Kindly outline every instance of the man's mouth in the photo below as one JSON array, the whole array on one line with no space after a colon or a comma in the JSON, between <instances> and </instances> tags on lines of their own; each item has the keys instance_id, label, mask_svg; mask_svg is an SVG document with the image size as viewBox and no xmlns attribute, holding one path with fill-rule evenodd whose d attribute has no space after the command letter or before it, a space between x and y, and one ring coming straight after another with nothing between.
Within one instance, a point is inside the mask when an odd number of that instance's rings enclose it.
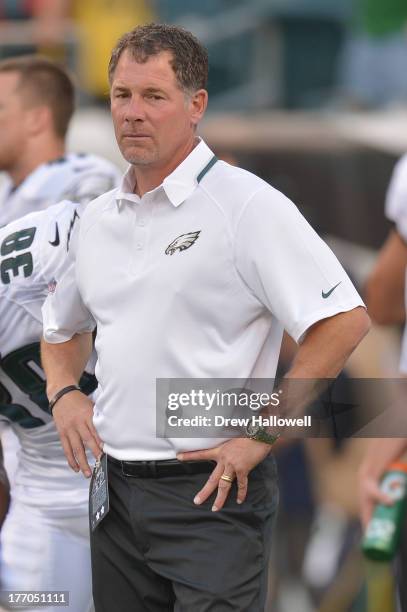
<instances>
[{"instance_id":1,"label":"man's mouth","mask_svg":"<svg viewBox=\"0 0 407 612\"><path fill-rule=\"evenodd\" d=\"M150 138L150 135L146 134L138 133L137 134L133 133L125 133L124 135L123 133L123 138L133 139L137 139Z\"/></svg>"}]
</instances>

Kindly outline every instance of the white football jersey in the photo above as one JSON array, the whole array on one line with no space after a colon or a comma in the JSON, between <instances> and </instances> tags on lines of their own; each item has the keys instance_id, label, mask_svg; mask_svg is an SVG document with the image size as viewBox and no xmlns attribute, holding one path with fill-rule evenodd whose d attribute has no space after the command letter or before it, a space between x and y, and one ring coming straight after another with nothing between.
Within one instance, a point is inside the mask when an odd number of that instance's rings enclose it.
<instances>
[{"instance_id":1,"label":"white football jersey","mask_svg":"<svg viewBox=\"0 0 407 612\"><path fill-rule=\"evenodd\" d=\"M398 232L406 242L407 240L407 155L404 155L397 163L393 172L389 187L387 192L385 210L387 218L391 221L395 223Z\"/></svg>"},{"instance_id":2,"label":"white football jersey","mask_svg":"<svg viewBox=\"0 0 407 612\"><path fill-rule=\"evenodd\" d=\"M40 360L39 343L42 333L41 306L49 291L54 291L59 273L67 259L68 250L75 238L81 208L70 202L64 201L45 210L28 215L0 229L0 420L9 423L20 441L21 449L12 496L32 506L46 507L54 515L68 516L78 512L83 513L87 505L88 491L88 481L80 475L74 473L68 465L52 418L48 412L45 391L45 379ZM95 386L95 378L85 373L83 381L89 393ZM49 490L49 496L44 494L44 490Z\"/></svg>"},{"instance_id":3,"label":"white football jersey","mask_svg":"<svg viewBox=\"0 0 407 612\"><path fill-rule=\"evenodd\" d=\"M397 163L394 170L387 193L385 210L387 218L391 221L395 223L398 232L405 242L407 242L407 155L404 155ZM404 330L401 350L400 363L400 371L407 375L407 325ZM405 296L405 302L407 308L407 283L406 281Z\"/></svg>"},{"instance_id":4,"label":"white football jersey","mask_svg":"<svg viewBox=\"0 0 407 612\"><path fill-rule=\"evenodd\" d=\"M113 164L102 158L92 154L82 154L70 153L59 159L40 165L15 189L10 178L6 177L0 188L0 227L5 225L27 214L44 209L63 200L69 200L79 203L86 203L103 193L112 189L119 181L121 174Z\"/></svg>"}]
</instances>

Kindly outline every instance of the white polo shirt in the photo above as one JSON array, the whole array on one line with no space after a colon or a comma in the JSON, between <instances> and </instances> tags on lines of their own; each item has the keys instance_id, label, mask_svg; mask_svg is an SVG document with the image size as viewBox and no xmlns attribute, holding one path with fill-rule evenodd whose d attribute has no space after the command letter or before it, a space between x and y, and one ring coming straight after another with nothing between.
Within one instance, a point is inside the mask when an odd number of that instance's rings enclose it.
<instances>
[{"instance_id":1,"label":"white polo shirt","mask_svg":"<svg viewBox=\"0 0 407 612\"><path fill-rule=\"evenodd\" d=\"M405 242L407 242L407 155L404 155L397 163L393 172L386 197L385 212L388 219L395 223L398 232ZM400 371L407 375L407 327L405 327L403 336L400 359ZM407 305L407 283L406 281L405 294L405 302Z\"/></svg>"},{"instance_id":2,"label":"white polo shirt","mask_svg":"<svg viewBox=\"0 0 407 612\"><path fill-rule=\"evenodd\" d=\"M81 222L75 271L73 265L59 281L55 293L49 296L43 310L45 339L52 343L65 342L76 332L90 331L97 324L97 375L101 390L95 406L94 421L107 453L119 459L138 460L173 458L179 450L206 448L219 444L219 439L161 439L156 437L155 378L274 378L284 327L297 342L316 321L364 304L345 272L331 251L308 224L291 201L257 176L216 159L205 143L201 141L191 153L161 185L140 198L133 193L135 182L132 167L124 177L120 188L103 195L88 205Z\"/></svg>"}]
</instances>

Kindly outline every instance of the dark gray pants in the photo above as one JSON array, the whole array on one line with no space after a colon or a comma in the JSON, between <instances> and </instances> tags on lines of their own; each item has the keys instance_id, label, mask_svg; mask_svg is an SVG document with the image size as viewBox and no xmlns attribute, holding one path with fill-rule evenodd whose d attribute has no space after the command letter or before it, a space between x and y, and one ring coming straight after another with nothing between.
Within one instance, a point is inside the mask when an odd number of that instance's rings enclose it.
<instances>
[{"instance_id":1,"label":"dark gray pants","mask_svg":"<svg viewBox=\"0 0 407 612\"><path fill-rule=\"evenodd\" d=\"M120 466L108 462L109 475L110 512L96 529L91 538L92 557L93 591L96 612L263 612L267 590L267 576L272 524L278 502L278 494L275 461L273 457L269 457L250 473L247 500L241 505L236 504L236 483L234 483L224 508L217 512L210 511L215 495L198 507L193 504L193 498L206 482L209 474L186 475L161 478L134 478L122 475Z\"/></svg>"}]
</instances>

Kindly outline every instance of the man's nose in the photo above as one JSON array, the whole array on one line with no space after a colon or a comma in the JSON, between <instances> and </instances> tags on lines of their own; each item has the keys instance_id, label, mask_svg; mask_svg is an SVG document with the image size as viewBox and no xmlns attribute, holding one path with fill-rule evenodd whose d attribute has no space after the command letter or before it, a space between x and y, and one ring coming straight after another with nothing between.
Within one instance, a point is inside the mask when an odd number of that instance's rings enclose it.
<instances>
[{"instance_id":1,"label":"man's nose","mask_svg":"<svg viewBox=\"0 0 407 612\"><path fill-rule=\"evenodd\" d=\"M129 99L128 105L126 109L125 120L129 121L145 120L145 107L144 102L142 97L134 95Z\"/></svg>"}]
</instances>

